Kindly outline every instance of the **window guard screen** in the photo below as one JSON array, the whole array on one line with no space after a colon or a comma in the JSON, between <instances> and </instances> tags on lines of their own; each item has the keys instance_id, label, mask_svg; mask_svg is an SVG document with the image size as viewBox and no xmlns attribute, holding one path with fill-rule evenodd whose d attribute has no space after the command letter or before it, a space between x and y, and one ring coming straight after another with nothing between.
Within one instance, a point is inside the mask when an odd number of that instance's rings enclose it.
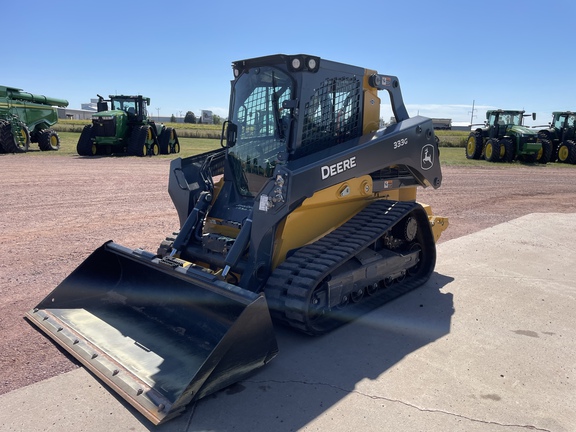
<instances>
[{"instance_id":1,"label":"window guard screen","mask_svg":"<svg viewBox=\"0 0 576 432\"><path fill-rule=\"evenodd\" d=\"M360 110L360 95L361 87L358 78L348 77L326 79L314 93L305 106L304 122L301 145L295 152L298 157L320 150L356 137L361 135L362 120Z\"/></svg>"}]
</instances>

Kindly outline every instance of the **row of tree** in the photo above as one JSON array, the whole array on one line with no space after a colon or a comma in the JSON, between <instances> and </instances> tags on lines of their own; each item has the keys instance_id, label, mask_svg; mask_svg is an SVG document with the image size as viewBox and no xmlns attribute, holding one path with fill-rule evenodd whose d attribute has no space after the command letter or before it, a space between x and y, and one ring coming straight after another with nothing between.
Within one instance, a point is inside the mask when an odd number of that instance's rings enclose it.
<instances>
[{"instance_id":1,"label":"row of tree","mask_svg":"<svg viewBox=\"0 0 576 432\"><path fill-rule=\"evenodd\" d=\"M198 124L202 124L202 118L200 117L197 118L193 112L188 110L184 118L184 123ZM222 124L222 119L219 115L213 114L213 124L219 125ZM171 115L171 119L170 121L174 123L176 122L176 118L174 114Z\"/></svg>"}]
</instances>

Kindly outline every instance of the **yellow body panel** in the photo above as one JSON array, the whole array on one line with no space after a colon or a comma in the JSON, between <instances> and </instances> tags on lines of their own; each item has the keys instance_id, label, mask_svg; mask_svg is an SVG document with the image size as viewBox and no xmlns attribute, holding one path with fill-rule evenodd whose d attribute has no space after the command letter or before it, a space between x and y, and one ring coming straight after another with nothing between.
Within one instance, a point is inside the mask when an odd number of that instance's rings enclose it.
<instances>
[{"instance_id":1,"label":"yellow body panel","mask_svg":"<svg viewBox=\"0 0 576 432\"><path fill-rule=\"evenodd\" d=\"M384 199L402 201L415 201L416 195L416 187L411 187L376 193L373 193L372 178L367 175L357 178L352 178L345 182L317 192L311 197L307 199L280 224L277 231L273 261L273 269L285 260L287 254L290 250L304 246L324 236L347 221L374 200L379 199Z\"/></svg>"},{"instance_id":2,"label":"yellow body panel","mask_svg":"<svg viewBox=\"0 0 576 432\"><path fill-rule=\"evenodd\" d=\"M219 218L207 217L205 223L205 225L203 229L203 233L215 233L232 238L236 238L239 232L240 227L234 227L224 224L222 219ZM217 177L213 178L214 186L212 204L215 202L224 184L224 179L222 175Z\"/></svg>"},{"instance_id":3,"label":"yellow body panel","mask_svg":"<svg viewBox=\"0 0 576 432\"><path fill-rule=\"evenodd\" d=\"M416 201L416 186L376 193L372 193L372 180L370 176L361 176L320 191L304 201L301 206L294 211L279 225L276 236L273 261L273 269L286 259L286 255L290 250L304 246L324 236L347 221L374 200L379 199L402 201ZM429 205L422 204L428 215L435 241L439 239L440 235L448 226L448 219L444 217L434 216Z\"/></svg>"},{"instance_id":4,"label":"yellow body panel","mask_svg":"<svg viewBox=\"0 0 576 432\"><path fill-rule=\"evenodd\" d=\"M420 203L423 207L428 215L434 238L435 242L437 242L441 235L443 231L447 229L449 225L448 218L434 215L430 206L425 204Z\"/></svg>"},{"instance_id":5,"label":"yellow body panel","mask_svg":"<svg viewBox=\"0 0 576 432\"><path fill-rule=\"evenodd\" d=\"M378 90L369 85L368 81L370 76L377 73L376 71L367 69L365 71L363 82L364 95L363 120L363 135L374 132L380 128L380 108L381 100L378 96Z\"/></svg>"},{"instance_id":6,"label":"yellow body panel","mask_svg":"<svg viewBox=\"0 0 576 432\"><path fill-rule=\"evenodd\" d=\"M287 252L295 248L301 247L325 235L345 222L362 209L374 198L372 191L372 180L370 176L364 176L359 178L354 178L350 180L317 192L311 197L305 200L300 207L288 215L279 227L275 244L273 263L274 268L285 259Z\"/></svg>"}]
</instances>

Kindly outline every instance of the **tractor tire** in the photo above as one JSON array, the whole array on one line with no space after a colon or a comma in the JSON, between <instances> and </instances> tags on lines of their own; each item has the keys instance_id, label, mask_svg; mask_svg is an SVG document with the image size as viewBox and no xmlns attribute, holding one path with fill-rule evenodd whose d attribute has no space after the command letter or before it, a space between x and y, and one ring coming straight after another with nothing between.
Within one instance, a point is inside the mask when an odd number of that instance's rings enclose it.
<instances>
[{"instance_id":1,"label":"tractor tire","mask_svg":"<svg viewBox=\"0 0 576 432\"><path fill-rule=\"evenodd\" d=\"M128 147L128 154L135 156L144 156L148 154L147 140L149 133L149 126L139 126L135 127L129 140Z\"/></svg>"},{"instance_id":2,"label":"tractor tire","mask_svg":"<svg viewBox=\"0 0 576 432\"><path fill-rule=\"evenodd\" d=\"M499 140L495 138L491 138L486 141L485 156L485 160L492 162L499 162L504 155L504 147L502 147Z\"/></svg>"},{"instance_id":3,"label":"tractor tire","mask_svg":"<svg viewBox=\"0 0 576 432\"><path fill-rule=\"evenodd\" d=\"M576 143L572 140L567 140L559 145L558 149L557 158L559 162L563 163L572 164L576 164Z\"/></svg>"},{"instance_id":4,"label":"tractor tire","mask_svg":"<svg viewBox=\"0 0 576 432\"><path fill-rule=\"evenodd\" d=\"M558 149L561 143L559 140L555 139L553 140L551 140L552 146L552 153L550 162L557 162L558 153Z\"/></svg>"},{"instance_id":5,"label":"tractor tire","mask_svg":"<svg viewBox=\"0 0 576 432\"><path fill-rule=\"evenodd\" d=\"M175 129L168 127L162 132L159 138L160 148L160 153L162 154L179 153L180 149L178 138L177 134Z\"/></svg>"},{"instance_id":6,"label":"tractor tire","mask_svg":"<svg viewBox=\"0 0 576 432\"><path fill-rule=\"evenodd\" d=\"M5 142L4 131L6 127L6 124L10 125L7 121L0 119L0 154L5 153L7 153L7 150L5 148Z\"/></svg>"},{"instance_id":7,"label":"tractor tire","mask_svg":"<svg viewBox=\"0 0 576 432\"><path fill-rule=\"evenodd\" d=\"M171 135L173 134L173 128L168 127L164 129L161 133L159 137L159 142L160 154L170 154L171 151L170 142Z\"/></svg>"},{"instance_id":8,"label":"tractor tire","mask_svg":"<svg viewBox=\"0 0 576 432\"><path fill-rule=\"evenodd\" d=\"M25 140L24 141L24 144L18 144L18 148L19 146L24 152L28 151L31 140L30 132L29 132L28 128L24 123L20 123L21 132L21 139Z\"/></svg>"},{"instance_id":9,"label":"tractor tire","mask_svg":"<svg viewBox=\"0 0 576 432\"><path fill-rule=\"evenodd\" d=\"M28 127L23 123L19 121L20 133L19 131L20 137L14 136L15 153L19 153L28 152L31 141L31 136Z\"/></svg>"},{"instance_id":10,"label":"tractor tire","mask_svg":"<svg viewBox=\"0 0 576 432\"><path fill-rule=\"evenodd\" d=\"M467 159L480 159L482 153L483 145L483 140L481 132L471 132L467 140L466 147L466 155Z\"/></svg>"},{"instance_id":11,"label":"tractor tire","mask_svg":"<svg viewBox=\"0 0 576 432\"><path fill-rule=\"evenodd\" d=\"M97 154L97 148L96 144L92 142L92 125L86 125L83 129L79 138L76 149L78 154L82 156L93 156Z\"/></svg>"},{"instance_id":12,"label":"tractor tire","mask_svg":"<svg viewBox=\"0 0 576 432\"><path fill-rule=\"evenodd\" d=\"M179 139L176 131L174 128L173 134L174 138L174 142L170 144L171 149L171 153L178 153L180 152L180 148Z\"/></svg>"},{"instance_id":13,"label":"tractor tire","mask_svg":"<svg viewBox=\"0 0 576 432\"><path fill-rule=\"evenodd\" d=\"M551 140L551 134L549 130L542 130L538 131L538 138L541 139L546 139Z\"/></svg>"},{"instance_id":14,"label":"tractor tire","mask_svg":"<svg viewBox=\"0 0 576 432\"><path fill-rule=\"evenodd\" d=\"M23 153L27 151L30 143L30 136L27 127L22 123L20 123L21 130L23 135L24 143L22 144L18 138L13 134L12 129L12 124L8 121L0 121L0 145L5 153Z\"/></svg>"},{"instance_id":15,"label":"tractor tire","mask_svg":"<svg viewBox=\"0 0 576 432\"><path fill-rule=\"evenodd\" d=\"M552 157L553 146L551 141L547 139L541 139L540 141L542 146L540 151L539 151L537 156L536 161L541 164L546 164L551 161Z\"/></svg>"},{"instance_id":16,"label":"tractor tire","mask_svg":"<svg viewBox=\"0 0 576 432\"><path fill-rule=\"evenodd\" d=\"M59 150L60 146L60 139L56 131L52 129L46 129L38 132L38 143L40 150L45 151L55 151Z\"/></svg>"},{"instance_id":17,"label":"tractor tire","mask_svg":"<svg viewBox=\"0 0 576 432\"><path fill-rule=\"evenodd\" d=\"M500 140L500 145L504 150L504 157L501 159L505 162L506 162L510 163L514 161L516 157L516 148L515 144L512 139L507 138L503 138L505 139Z\"/></svg>"},{"instance_id":18,"label":"tractor tire","mask_svg":"<svg viewBox=\"0 0 576 432\"><path fill-rule=\"evenodd\" d=\"M4 120L0 120L0 153L11 153L12 141L12 136L10 123Z\"/></svg>"}]
</instances>

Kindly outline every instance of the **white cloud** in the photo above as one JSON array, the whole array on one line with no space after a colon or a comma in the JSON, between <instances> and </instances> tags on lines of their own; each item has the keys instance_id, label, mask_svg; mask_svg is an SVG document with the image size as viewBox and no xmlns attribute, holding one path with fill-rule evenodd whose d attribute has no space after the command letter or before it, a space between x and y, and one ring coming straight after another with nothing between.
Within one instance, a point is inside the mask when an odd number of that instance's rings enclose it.
<instances>
[{"instance_id":1,"label":"white cloud","mask_svg":"<svg viewBox=\"0 0 576 432\"><path fill-rule=\"evenodd\" d=\"M220 107L212 106L213 107L203 108L205 110L213 111L212 112L222 118L227 118L229 113L228 112L228 108L224 108Z\"/></svg>"},{"instance_id":2,"label":"white cloud","mask_svg":"<svg viewBox=\"0 0 576 432\"><path fill-rule=\"evenodd\" d=\"M486 111L500 108L505 109L523 109L519 108L505 106L501 107L482 105L474 105L474 117L472 117L472 104L468 105L460 104L449 104L445 105L437 104L406 104L409 116L413 117L418 115L430 118L448 118L452 119L453 123L462 124L468 124L472 121L473 124L482 124L486 118ZM547 123L551 120L552 112L537 112L537 120L533 121L531 117L526 117L525 124L533 126L536 125L543 125ZM393 116L390 104L382 104L380 116L386 123Z\"/></svg>"}]
</instances>

